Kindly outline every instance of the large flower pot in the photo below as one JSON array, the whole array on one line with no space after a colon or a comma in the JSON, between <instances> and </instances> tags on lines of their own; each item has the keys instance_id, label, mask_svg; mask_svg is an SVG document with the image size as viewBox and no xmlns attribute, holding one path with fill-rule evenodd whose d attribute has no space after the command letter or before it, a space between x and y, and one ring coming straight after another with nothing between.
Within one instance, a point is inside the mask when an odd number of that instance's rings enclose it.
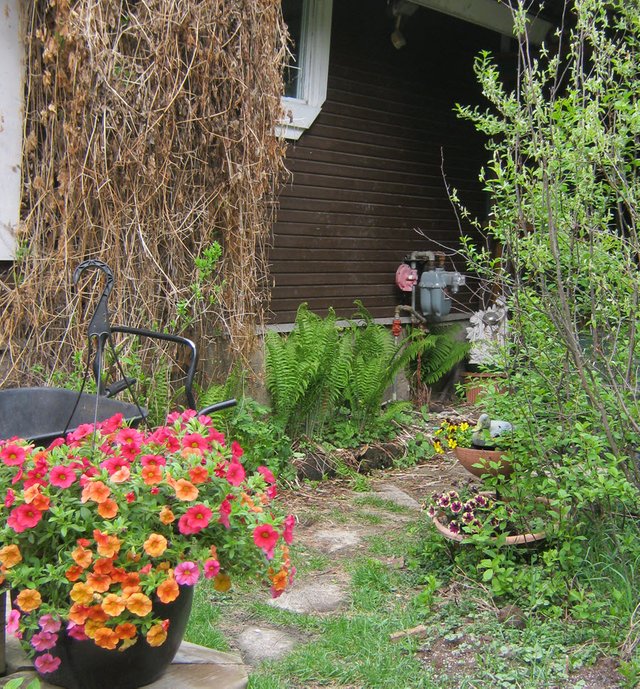
<instances>
[{"instance_id":1,"label":"large flower pot","mask_svg":"<svg viewBox=\"0 0 640 689\"><path fill-rule=\"evenodd\" d=\"M78 641L61 632L56 646L48 652L62 660L58 670L51 673L41 674L42 678L51 684L71 689L133 689L152 683L164 673L172 661L183 639L191 609L193 597L193 586L181 586L178 598L171 603L165 605L155 600L152 614L162 619L169 619L168 637L161 646L151 647L144 638L139 638L135 644L123 651L102 649L90 640Z\"/></svg>"},{"instance_id":2,"label":"large flower pot","mask_svg":"<svg viewBox=\"0 0 640 689\"><path fill-rule=\"evenodd\" d=\"M507 460L503 458L503 452L499 450L491 450L472 448L455 447L454 454L463 467L478 478L488 474L493 475L500 474L508 477L513 472L513 467ZM493 464L499 464L497 468L490 466Z\"/></svg>"}]
</instances>

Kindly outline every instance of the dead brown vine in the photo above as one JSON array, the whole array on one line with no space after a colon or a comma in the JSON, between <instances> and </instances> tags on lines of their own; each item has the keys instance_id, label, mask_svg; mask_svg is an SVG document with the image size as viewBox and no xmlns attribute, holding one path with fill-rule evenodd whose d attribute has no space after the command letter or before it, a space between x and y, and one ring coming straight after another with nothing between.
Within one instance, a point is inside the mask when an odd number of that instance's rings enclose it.
<instances>
[{"instance_id":1,"label":"dead brown vine","mask_svg":"<svg viewBox=\"0 0 640 689\"><path fill-rule=\"evenodd\" d=\"M9 365L3 382L38 383L52 371L68 369L72 352L84 347L87 318L97 290L90 280L79 293L72 289L73 268L85 258L98 258L109 264L117 277L110 303L114 322L185 331L206 346L217 335L226 336L234 353L247 358L268 297L264 247L269 236L279 178L283 170L284 145L273 133L279 115L286 36L279 0L35 0L28 20L26 104L24 147L22 222L19 235L20 256L11 282L0 283L0 307L4 324L0 346ZM198 275L194 260L217 239L224 248L218 274L195 291Z\"/></svg>"}]
</instances>

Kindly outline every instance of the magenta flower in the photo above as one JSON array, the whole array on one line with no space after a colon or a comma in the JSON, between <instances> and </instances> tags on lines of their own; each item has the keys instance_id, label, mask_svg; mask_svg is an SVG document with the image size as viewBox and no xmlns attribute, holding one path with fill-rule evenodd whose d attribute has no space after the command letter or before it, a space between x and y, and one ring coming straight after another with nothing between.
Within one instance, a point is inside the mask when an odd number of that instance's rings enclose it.
<instances>
[{"instance_id":1,"label":"magenta flower","mask_svg":"<svg viewBox=\"0 0 640 689\"><path fill-rule=\"evenodd\" d=\"M180 585L187 585L191 586L196 584L200 576L200 572L197 564L190 561L185 561L176 566L174 573L176 582Z\"/></svg>"},{"instance_id":2,"label":"magenta flower","mask_svg":"<svg viewBox=\"0 0 640 689\"><path fill-rule=\"evenodd\" d=\"M42 674L45 674L53 672L58 669L60 662L60 658L52 656L50 653L44 653L36 658L34 662L37 671Z\"/></svg>"},{"instance_id":3,"label":"magenta flower","mask_svg":"<svg viewBox=\"0 0 640 689\"><path fill-rule=\"evenodd\" d=\"M215 442L224 447L225 445L225 439L224 435L215 429L212 428L209 433L208 440Z\"/></svg>"},{"instance_id":4,"label":"magenta flower","mask_svg":"<svg viewBox=\"0 0 640 689\"><path fill-rule=\"evenodd\" d=\"M23 464L25 460L26 452L24 448L15 444L7 444L0 452L0 458L7 466L18 466Z\"/></svg>"},{"instance_id":5,"label":"magenta flower","mask_svg":"<svg viewBox=\"0 0 640 689\"><path fill-rule=\"evenodd\" d=\"M235 460L239 460L239 459L244 453L244 451L237 441L233 440L231 447L232 453L232 459Z\"/></svg>"},{"instance_id":6,"label":"magenta flower","mask_svg":"<svg viewBox=\"0 0 640 689\"><path fill-rule=\"evenodd\" d=\"M45 631L41 631L33 635L30 642L34 649L39 652L51 649L56 645L58 637L57 633L54 633Z\"/></svg>"},{"instance_id":7,"label":"magenta flower","mask_svg":"<svg viewBox=\"0 0 640 689\"><path fill-rule=\"evenodd\" d=\"M213 512L203 504L191 506L179 519L178 526L180 533L186 535L195 534L201 531L209 525Z\"/></svg>"},{"instance_id":8,"label":"magenta flower","mask_svg":"<svg viewBox=\"0 0 640 689\"><path fill-rule=\"evenodd\" d=\"M201 435L197 433L193 433L189 434L185 434L182 440L182 447L195 449L201 451L206 451L208 448L208 443L206 439Z\"/></svg>"},{"instance_id":9,"label":"magenta flower","mask_svg":"<svg viewBox=\"0 0 640 689\"><path fill-rule=\"evenodd\" d=\"M278 531L277 533L270 524L263 524L256 527L253 532L253 539L255 544L263 550L269 559L270 553L272 557L274 546L279 538Z\"/></svg>"},{"instance_id":10,"label":"magenta flower","mask_svg":"<svg viewBox=\"0 0 640 689\"><path fill-rule=\"evenodd\" d=\"M245 478L245 472L244 468L241 463L234 458L230 463L227 472L226 477L228 481L231 485L237 486L241 485Z\"/></svg>"},{"instance_id":11,"label":"magenta flower","mask_svg":"<svg viewBox=\"0 0 640 689\"><path fill-rule=\"evenodd\" d=\"M59 488L65 489L72 485L76 479L75 472L69 466L57 465L50 470L49 479L51 484Z\"/></svg>"},{"instance_id":12,"label":"magenta flower","mask_svg":"<svg viewBox=\"0 0 640 689\"><path fill-rule=\"evenodd\" d=\"M14 504L15 500L15 493L10 487L7 491L4 502L5 508L9 508Z\"/></svg>"},{"instance_id":13,"label":"magenta flower","mask_svg":"<svg viewBox=\"0 0 640 689\"><path fill-rule=\"evenodd\" d=\"M15 531L18 533L22 532L37 525L40 521L42 517L42 513L37 509L27 504L22 504L12 510L7 520L7 524Z\"/></svg>"},{"instance_id":14,"label":"magenta flower","mask_svg":"<svg viewBox=\"0 0 640 689\"><path fill-rule=\"evenodd\" d=\"M204 564L204 574L205 578L210 579L216 577L220 570L220 563L215 559L211 558L206 560Z\"/></svg>"},{"instance_id":15,"label":"magenta flower","mask_svg":"<svg viewBox=\"0 0 640 689\"><path fill-rule=\"evenodd\" d=\"M231 513L231 504L228 499L225 498L222 502L219 509L220 515L218 522L224 525L227 529L230 528L230 522L229 518Z\"/></svg>"}]
</instances>

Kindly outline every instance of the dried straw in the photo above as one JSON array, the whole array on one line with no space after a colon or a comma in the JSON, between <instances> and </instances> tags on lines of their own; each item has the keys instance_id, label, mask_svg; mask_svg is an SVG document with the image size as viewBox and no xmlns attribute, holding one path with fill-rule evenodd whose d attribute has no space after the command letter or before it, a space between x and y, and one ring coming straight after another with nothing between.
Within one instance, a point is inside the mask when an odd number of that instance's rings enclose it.
<instances>
[{"instance_id":1,"label":"dried straw","mask_svg":"<svg viewBox=\"0 0 640 689\"><path fill-rule=\"evenodd\" d=\"M0 344L9 372L1 382L15 384L41 383L52 371L69 370L72 352L84 348L87 317L100 290L94 280L86 280L80 292L72 289L72 269L85 258L98 258L111 265L117 281L110 301L113 323L184 331L205 346L220 334L227 337L235 356L249 357L257 327L261 325L268 292L264 249L272 224L276 192L283 169L284 144L274 136L274 124L280 115L283 63L286 56L286 32L278 0L36 0L32 5L28 38L22 222L19 232L20 255L12 283L0 283L0 306L4 325ZM193 260L216 239L223 245L223 259L217 275L196 294L197 270Z\"/></svg>"}]
</instances>

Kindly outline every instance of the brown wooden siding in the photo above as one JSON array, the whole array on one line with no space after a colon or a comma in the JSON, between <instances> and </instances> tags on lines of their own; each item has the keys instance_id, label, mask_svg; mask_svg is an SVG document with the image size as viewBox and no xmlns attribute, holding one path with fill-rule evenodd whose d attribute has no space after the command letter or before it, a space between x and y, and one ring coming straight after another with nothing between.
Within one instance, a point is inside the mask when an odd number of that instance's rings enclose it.
<instances>
[{"instance_id":1,"label":"brown wooden siding","mask_svg":"<svg viewBox=\"0 0 640 689\"><path fill-rule=\"evenodd\" d=\"M271 303L273 323L291 322L300 303L306 301L314 311L323 312L331 305L344 317L353 313L353 301L360 298L375 317L391 317L395 306L408 298L395 288L394 276L397 266L410 251L456 247L460 231L443 182L442 168L450 185L458 188L468 207L482 215L486 202L477 182L478 169L485 158L482 143L469 124L459 121L453 112L454 102L479 102L472 71L473 56L482 48L496 48L498 36L422 8L402 26L408 46L397 52L388 39L393 28L384 0L338 0L335 4L327 101L318 119L288 151L288 164L293 180L282 190L270 261L274 284ZM422 230L429 239L419 236L415 228ZM463 304L469 300L468 290L462 297Z\"/></svg>"}]
</instances>

